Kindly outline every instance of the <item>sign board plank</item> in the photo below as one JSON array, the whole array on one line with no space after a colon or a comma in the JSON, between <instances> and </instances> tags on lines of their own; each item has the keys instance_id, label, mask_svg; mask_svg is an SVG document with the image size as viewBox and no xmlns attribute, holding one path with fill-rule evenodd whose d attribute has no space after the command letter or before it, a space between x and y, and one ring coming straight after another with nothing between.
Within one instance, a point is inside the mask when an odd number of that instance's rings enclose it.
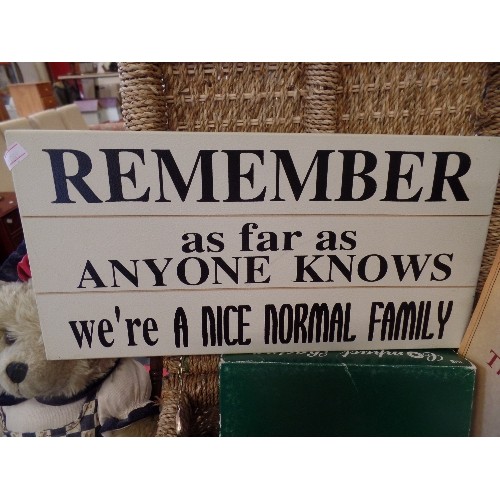
<instances>
[{"instance_id":1,"label":"sign board plank","mask_svg":"<svg viewBox=\"0 0 500 500\"><path fill-rule=\"evenodd\" d=\"M376 288L311 289L306 291L301 289L241 290L222 291L126 292L70 295L44 294L38 296L42 328L46 333L45 347L52 359L142 356L193 354L209 354L225 352L295 352L317 350L344 350L403 349L410 345L425 349L460 343L472 306L473 288Z\"/></svg>"},{"instance_id":2,"label":"sign board plank","mask_svg":"<svg viewBox=\"0 0 500 500\"><path fill-rule=\"evenodd\" d=\"M36 278L38 292L92 293L96 291L205 289L373 286L475 286L480 265L480 255L473 245L463 245L463 232L479 246L483 245L489 218L484 216L470 217L317 216L220 217L214 216L203 218L179 217L51 218L25 218L25 229L38 243L30 248L30 262L38 271ZM64 245L54 245L54 241L63 241ZM77 221L78 232L73 231Z\"/></svg>"},{"instance_id":3,"label":"sign board plank","mask_svg":"<svg viewBox=\"0 0 500 500\"><path fill-rule=\"evenodd\" d=\"M7 131L8 141L20 143L29 155L13 171L22 216L184 215L331 214L460 215L489 215L496 185L494 171L498 166L498 157L495 153L496 137L465 137L305 134L214 133L146 132L92 132L70 131L59 134L49 131Z\"/></svg>"},{"instance_id":4,"label":"sign board plank","mask_svg":"<svg viewBox=\"0 0 500 500\"><path fill-rule=\"evenodd\" d=\"M313 134L183 133L155 132L7 131L8 145L18 142L27 153L12 170L30 261L48 359L96 357L322 350L458 347L468 323L499 171L500 145L499 138Z\"/></svg>"}]
</instances>

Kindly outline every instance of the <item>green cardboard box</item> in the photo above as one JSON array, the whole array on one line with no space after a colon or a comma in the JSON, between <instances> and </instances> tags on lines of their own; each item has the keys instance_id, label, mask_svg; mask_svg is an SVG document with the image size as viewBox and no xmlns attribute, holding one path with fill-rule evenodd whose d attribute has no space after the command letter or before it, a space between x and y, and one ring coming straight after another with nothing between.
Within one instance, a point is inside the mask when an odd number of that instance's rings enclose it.
<instances>
[{"instance_id":1,"label":"green cardboard box","mask_svg":"<svg viewBox=\"0 0 500 500\"><path fill-rule=\"evenodd\" d=\"M242 355L224 355L221 362L220 384L221 436L469 436L476 368L473 364L450 349L424 351L361 351L315 352Z\"/></svg>"}]
</instances>

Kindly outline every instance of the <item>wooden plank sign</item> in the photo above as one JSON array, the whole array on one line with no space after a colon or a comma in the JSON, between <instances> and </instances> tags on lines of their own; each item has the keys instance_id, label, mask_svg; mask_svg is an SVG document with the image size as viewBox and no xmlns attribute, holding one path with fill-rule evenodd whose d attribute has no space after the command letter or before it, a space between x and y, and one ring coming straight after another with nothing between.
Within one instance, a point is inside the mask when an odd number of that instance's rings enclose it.
<instances>
[{"instance_id":1,"label":"wooden plank sign","mask_svg":"<svg viewBox=\"0 0 500 500\"><path fill-rule=\"evenodd\" d=\"M363 135L149 132L8 131L9 150L16 152L13 174L30 260L47 357L53 359L257 352L289 352L319 350L418 349L458 347L468 324L499 172L500 142L499 138Z\"/></svg>"}]
</instances>

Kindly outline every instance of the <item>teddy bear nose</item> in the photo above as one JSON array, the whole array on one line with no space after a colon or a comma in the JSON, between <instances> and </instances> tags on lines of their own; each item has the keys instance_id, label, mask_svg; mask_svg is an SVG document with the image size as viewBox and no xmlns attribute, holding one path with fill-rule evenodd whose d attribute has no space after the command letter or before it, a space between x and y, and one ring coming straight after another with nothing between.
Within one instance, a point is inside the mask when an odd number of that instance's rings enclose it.
<instances>
[{"instance_id":1,"label":"teddy bear nose","mask_svg":"<svg viewBox=\"0 0 500 500\"><path fill-rule=\"evenodd\" d=\"M6 372L9 378L15 383L19 383L24 380L28 370L28 366L24 363L20 363L12 362L6 368Z\"/></svg>"}]
</instances>

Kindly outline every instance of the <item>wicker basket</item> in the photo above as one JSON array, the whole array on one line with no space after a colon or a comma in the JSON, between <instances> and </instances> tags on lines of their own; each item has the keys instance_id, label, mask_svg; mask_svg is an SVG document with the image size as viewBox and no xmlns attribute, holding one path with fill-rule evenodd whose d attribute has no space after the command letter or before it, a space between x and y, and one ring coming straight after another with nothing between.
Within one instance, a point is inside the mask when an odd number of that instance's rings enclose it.
<instances>
[{"instance_id":1,"label":"wicker basket","mask_svg":"<svg viewBox=\"0 0 500 500\"><path fill-rule=\"evenodd\" d=\"M128 130L284 132L320 132L431 135L500 135L500 64L473 63L119 63L122 114ZM158 436L195 435L218 436L218 356L188 356L163 359L170 375L164 380ZM500 191L498 187L477 288L480 292L500 241Z\"/></svg>"}]
</instances>

